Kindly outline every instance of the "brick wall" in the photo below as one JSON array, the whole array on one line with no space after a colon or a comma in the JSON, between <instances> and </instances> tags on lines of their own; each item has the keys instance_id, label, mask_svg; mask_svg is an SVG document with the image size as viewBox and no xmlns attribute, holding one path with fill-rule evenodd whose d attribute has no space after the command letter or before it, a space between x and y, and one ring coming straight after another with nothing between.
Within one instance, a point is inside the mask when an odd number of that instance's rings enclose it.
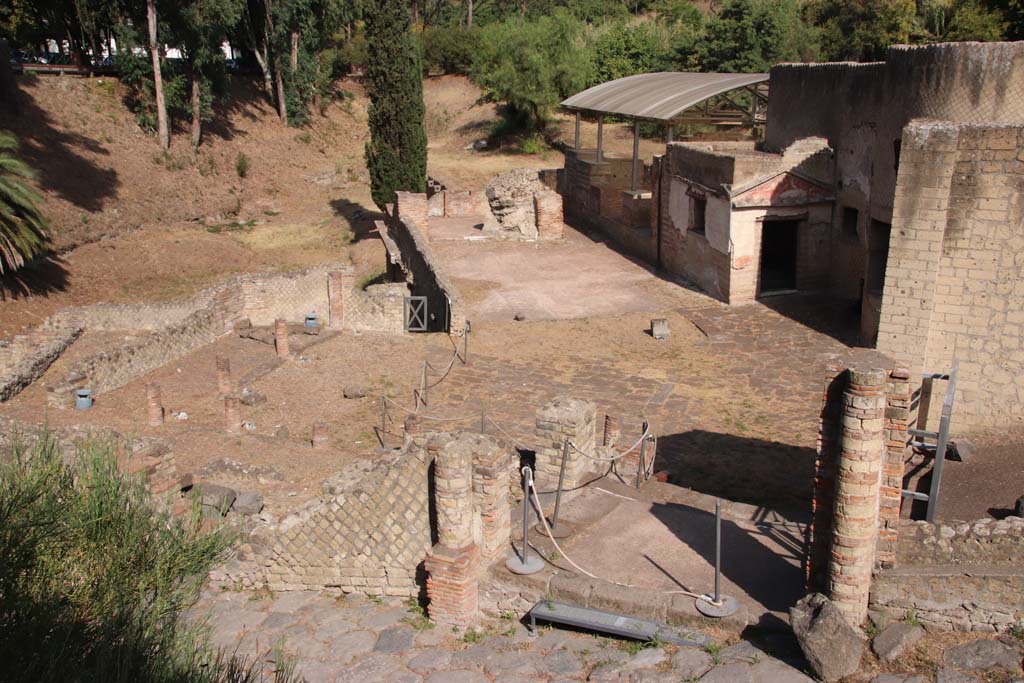
<instances>
[{"instance_id":1,"label":"brick wall","mask_svg":"<svg viewBox=\"0 0 1024 683\"><path fill-rule=\"evenodd\" d=\"M953 419L954 429L1024 423L1024 350L1020 342L1024 328L1024 162L1024 130L1018 127L974 126L915 121L905 128L893 217L893 223L877 346L914 372L948 370L955 356L960 362L960 376Z\"/></svg>"},{"instance_id":2,"label":"brick wall","mask_svg":"<svg viewBox=\"0 0 1024 683\"><path fill-rule=\"evenodd\" d=\"M279 522L259 525L244 539L234 558L210 574L216 586L266 587L272 590L316 590L328 587L371 595L418 596L421 569L436 539L448 542L450 564L464 559L463 567L503 552L509 542L507 469L513 454L491 437L473 433L412 432L402 449L377 459L353 462L322 484L322 495ZM467 559L458 552L468 547L475 549Z\"/></svg>"},{"instance_id":3,"label":"brick wall","mask_svg":"<svg viewBox=\"0 0 1024 683\"><path fill-rule=\"evenodd\" d=\"M427 297L428 327L429 331L449 331L453 334L461 334L465 327L466 311L461 295L450 279L440 261L435 257L427 239L416 222L402 217L400 205L403 199L397 192L395 208L383 223L378 223L378 229L383 229L386 238L394 244L399 254L401 269L413 295Z\"/></svg>"}]
</instances>

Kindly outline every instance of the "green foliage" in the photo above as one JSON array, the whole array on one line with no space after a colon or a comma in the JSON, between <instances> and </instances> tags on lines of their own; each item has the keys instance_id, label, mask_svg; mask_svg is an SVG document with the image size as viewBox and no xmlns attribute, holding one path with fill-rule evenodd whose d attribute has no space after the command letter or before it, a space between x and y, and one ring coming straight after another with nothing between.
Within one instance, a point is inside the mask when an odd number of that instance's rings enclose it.
<instances>
[{"instance_id":1,"label":"green foliage","mask_svg":"<svg viewBox=\"0 0 1024 683\"><path fill-rule=\"evenodd\" d=\"M48 223L38 207L43 198L25 182L34 179L34 172L13 154L18 147L16 138L8 132L0 131L0 273L15 271L48 249Z\"/></svg>"},{"instance_id":2,"label":"green foliage","mask_svg":"<svg viewBox=\"0 0 1024 683\"><path fill-rule=\"evenodd\" d=\"M250 166L250 160L248 156L242 152L239 152L236 157L235 164L236 175L240 178L245 178L248 174Z\"/></svg>"},{"instance_id":3,"label":"green foliage","mask_svg":"<svg viewBox=\"0 0 1024 683\"><path fill-rule=\"evenodd\" d=\"M824 57L831 60L853 60L866 61L883 59L885 50L890 44L908 43L916 21L916 8L914 0L811 0L807 7L809 18L820 30L822 52Z\"/></svg>"},{"instance_id":4,"label":"green foliage","mask_svg":"<svg viewBox=\"0 0 1024 683\"><path fill-rule=\"evenodd\" d=\"M239 682L260 680L260 663L248 663L212 650L201 631L182 623L178 616L193 603L206 572L223 557L233 537L222 527L203 533L198 506L178 520L154 506L140 478L123 475L118 468L112 443L90 442L78 447L74 465L65 465L55 439L43 438L30 448L19 442L0 461L0 516L0 648L6 680L31 682Z\"/></svg>"},{"instance_id":5,"label":"green foliage","mask_svg":"<svg viewBox=\"0 0 1024 683\"><path fill-rule=\"evenodd\" d=\"M812 59L816 54L814 34L803 22L797 0L775 0L771 2L750 0L727 0L718 15L709 21L706 28L706 38L697 49L702 69L709 71L738 72L765 72L776 62Z\"/></svg>"},{"instance_id":6,"label":"green foliage","mask_svg":"<svg viewBox=\"0 0 1024 683\"><path fill-rule=\"evenodd\" d=\"M584 25L566 12L558 11L552 15L530 20L515 19L485 27L481 33L481 47L473 68L473 79L481 86L489 98L506 103L505 117L526 122L531 130L541 130L552 110L562 99L583 89L591 81L593 69L589 52L584 44Z\"/></svg>"},{"instance_id":7,"label":"green foliage","mask_svg":"<svg viewBox=\"0 0 1024 683\"><path fill-rule=\"evenodd\" d=\"M948 41L985 41L1002 40L1007 32L1009 22L1003 12L994 7L988 6L976 0L955 0L951 3L940 0L928 0L918 5L918 14L923 30L929 39Z\"/></svg>"},{"instance_id":8,"label":"green foliage","mask_svg":"<svg viewBox=\"0 0 1024 683\"><path fill-rule=\"evenodd\" d=\"M520 150L523 154L534 155L540 154L546 150L546 145L544 139L541 135L535 133L523 139L520 144Z\"/></svg>"},{"instance_id":9,"label":"green foliage","mask_svg":"<svg viewBox=\"0 0 1024 683\"><path fill-rule=\"evenodd\" d=\"M423 99L422 68L418 51L410 32L411 22L407 6L390 0L368 0L365 34L372 47L367 66L367 88L371 103L368 114L371 138L364 149L370 178L373 201L382 209L393 200L395 191L425 192L426 186L427 151L424 123L425 107Z\"/></svg>"},{"instance_id":10,"label":"green foliage","mask_svg":"<svg viewBox=\"0 0 1024 683\"><path fill-rule=\"evenodd\" d=\"M438 27L425 28L419 35L425 73L468 73L480 45L480 35L478 29L467 29L463 27Z\"/></svg>"},{"instance_id":11,"label":"green foliage","mask_svg":"<svg viewBox=\"0 0 1024 683\"><path fill-rule=\"evenodd\" d=\"M598 83L640 73L662 70L669 64L672 42L672 32L663 25L653 21L646 21L637 23L617 23L606 26L605 30L598 32L592 42L594 69L593 82Z\"/></svg>"}]
</instances>

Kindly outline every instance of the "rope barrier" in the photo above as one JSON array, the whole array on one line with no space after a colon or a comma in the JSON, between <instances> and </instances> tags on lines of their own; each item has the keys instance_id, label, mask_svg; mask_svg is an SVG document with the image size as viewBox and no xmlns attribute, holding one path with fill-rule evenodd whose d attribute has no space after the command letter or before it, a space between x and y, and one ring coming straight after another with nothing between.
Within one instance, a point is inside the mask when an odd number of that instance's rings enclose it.
<instances>
[{"instance_id":1,"label":"rope barrier","mask_svg":"<svg viewBox=\"0 0 1024 683\"><path fill-rule=\"evenodd\" d=\"M515 437L514 437L504 429L488 415L484 414L484 418L509 439L513 444L513 445L522 450L534 450L525 446L521 443L517 441Z\"/></svg>"},{"instance_id":2,"label":"rope barrier","mask_svg":"<svg viewBox=\"0 0 1024 683\"><path fill-rule=\"evenodd\" d=\"M650 434L650 428L648 427L638 441L628 449L615 456L604 458L586 453L580 449L570 440L569 443L571 448L581 455L589 459L599 462L613 462L622 458L640 446Z\"/></svg>"},{"instance_id":3,"label":"rope barrier","mask_svg":"<svg viewBox=\"0 0 1024 683\"><path fill-rule=\"evenodd\" d=\"M593 579L607 582L624 588L646 590L651 589L597 576L583 568L571 559L559 545L553 536L544 514L538 514L546 535L553 545L559 556L579 572ZM699 594L683 590L676 591L658 591L666 595L684 595L698 599L710 600L711 596L704 594ZM538 511L543 509L535 487L531 487L532 498ZM534 549L547 562L555 566L553 562L544 556L535 546ZM524 499L524 505L528 504Z\"/></svg>"},{"instance_id":4,"label":"rope barrier","mask_svg":"<svg viewBox=\"0 0 1024 683\"><path fill-rule=\"evenodd\" d=\"M471 418L479 419L482 413L474 413L457 417L438 417L419 414L417 411L412 411L402 406L389 397L383 396L384 401L394 406L404 412L422 419L440 422L451 422L463 420Z\"/></svg>"}]
</instances>

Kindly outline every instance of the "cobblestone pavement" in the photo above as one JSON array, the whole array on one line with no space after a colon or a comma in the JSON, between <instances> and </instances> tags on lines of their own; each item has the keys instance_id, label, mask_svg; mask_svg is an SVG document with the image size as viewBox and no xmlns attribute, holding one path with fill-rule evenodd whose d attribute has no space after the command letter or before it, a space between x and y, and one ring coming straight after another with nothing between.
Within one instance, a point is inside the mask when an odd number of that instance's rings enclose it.
<instances>
[{"instance_id":1,"label":"cobblestone pavement","mask_svg":"<svg viewBox=\"0 0 1024 683\"><path fill-rule=\"evenodd\" d=\"M554 629L540 629L535 639L515 620L499 620L463 634L448 627L428 627L424 619L403 603L370 600L356 595L340 598L308 591L269 595L229 591L204 595L191 614L192 618L207 619L214 644L241 655L262 658L266 671L272 671L282 651L294 662L297 670L309 683L370 683L383 680L389 683L536 683L579 680L640 683L695 681L710 683L808 683L812 680L798 669L744 641L707 652L693 648L653 647L640 649L637 643Z\"/></svg>"}]
</instances>

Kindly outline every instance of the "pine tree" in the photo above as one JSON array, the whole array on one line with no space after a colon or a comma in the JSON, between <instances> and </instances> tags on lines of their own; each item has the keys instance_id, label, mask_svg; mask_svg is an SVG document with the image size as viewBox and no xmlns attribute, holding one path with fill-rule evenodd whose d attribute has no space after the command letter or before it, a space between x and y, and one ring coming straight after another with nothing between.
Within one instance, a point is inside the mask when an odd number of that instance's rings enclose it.
<instances>
[{"instance_id":1,"label":"pine tree","mask_svg":"<svg viewBox=\"0 0 1024 683\"><path fill-rule=\"evenodd\" d=\"M381 208L393 201L394 191L425 192L427 159L421 62L411 32L411 21L406 3L389 0L371 0L367 3L365 32L370 55L367 67L367 81L371 104L368 117L371 136L365 151L374 202Z\"/></svg>"}]
</instances>

